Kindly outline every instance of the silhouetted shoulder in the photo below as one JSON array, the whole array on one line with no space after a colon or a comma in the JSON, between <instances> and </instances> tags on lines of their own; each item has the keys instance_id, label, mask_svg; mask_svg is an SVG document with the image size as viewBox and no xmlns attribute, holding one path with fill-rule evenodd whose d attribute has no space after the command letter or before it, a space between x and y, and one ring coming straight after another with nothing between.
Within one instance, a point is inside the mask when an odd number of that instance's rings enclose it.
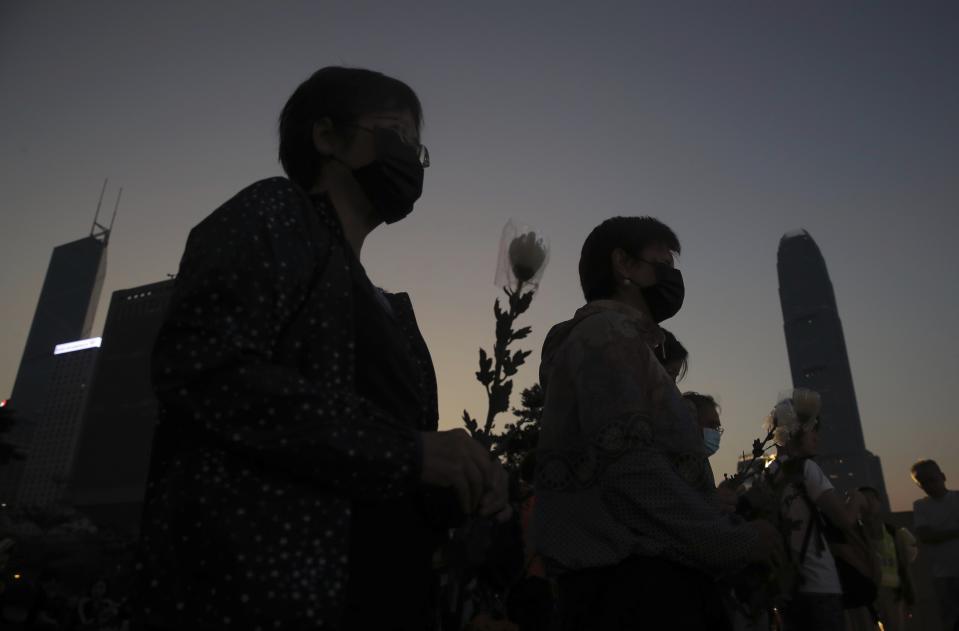
<instances>
[{"instance_id":1,"label":"silhouetted shoulder","mask_svg":"<svg viewBox=\"0 0 959 631\"><path fill-rule=\"evenodd\" d=\"M284 225L302 220L303 209L309 206L309 201L305 194L294 186L287 178L273 177L258 181L246 187L224 203L200 223L198 227L210 228L215 227L228 229L239 224L258 224L279 222Z\"/></svg>"},{"instance_id":2,"label":"silhouetted shoulder","mask_svg":"<svg viewBox=\"0 0 959 631\"><path fill-rule=\"evenodd\" d=\"M329 250L333 223L328 217L322 220L307 195L286 178L272 177L251 184L226 201L196 226L191 231L184 257L186 261L199 257L205 258L211 256L234 258L252 254L253 251L271 251L273 256L301 260Z\"/></svg>"},{"instance_id":3,"label":"silhouetted shoulder","mask_svg":"<svg viewBox=\"0 0 959 631\"><path fill-rule=\"evenodd\" d=\"M570 339L593 346L602 346L626 344L643 341L643 329L632 315L611 309L601 309L583 317L576 327L570 332Z\"/></svg>"}]
</instances>

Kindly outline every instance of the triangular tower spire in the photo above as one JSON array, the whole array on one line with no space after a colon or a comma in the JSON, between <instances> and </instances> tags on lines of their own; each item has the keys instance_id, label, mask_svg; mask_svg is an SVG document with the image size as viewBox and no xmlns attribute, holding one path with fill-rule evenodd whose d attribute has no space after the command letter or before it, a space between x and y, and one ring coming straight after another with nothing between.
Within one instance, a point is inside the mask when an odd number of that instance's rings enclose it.
<instances>
[{"instance_id":1,"label":"triangular tower spire","mask_svg":"<svg viewBox=\"0 0 959 631\"><path fill-rule=\"evenodd\" d=\"M115 221L122 192L122 187L118 190L118 194L109 226L104 225L99 222L99 216L106 187L109 179L105 179L101 192L91 230L90 235L99 240L106 246Z\"/></svg>"}]
</instances>

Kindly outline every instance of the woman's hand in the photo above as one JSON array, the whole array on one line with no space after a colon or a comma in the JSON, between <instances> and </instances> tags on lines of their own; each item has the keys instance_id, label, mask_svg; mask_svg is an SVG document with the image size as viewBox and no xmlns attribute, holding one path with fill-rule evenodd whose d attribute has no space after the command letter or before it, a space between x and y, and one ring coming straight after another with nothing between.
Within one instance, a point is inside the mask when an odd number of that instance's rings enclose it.
<instances>
[{"instance_id":1,"label":"woman's hand","mask_svg":"<svg viewBox=\"0 0 959 631\"><path fill-rule=\"evenodd\" d=\"M467 514L497 515L507 507L508 493L508 482L506 474L499 462L493 459L487 449L462 429L421 433L423 450L422 482L428 485L454 488L463 511Z\"/></svg>"}]
</instances>

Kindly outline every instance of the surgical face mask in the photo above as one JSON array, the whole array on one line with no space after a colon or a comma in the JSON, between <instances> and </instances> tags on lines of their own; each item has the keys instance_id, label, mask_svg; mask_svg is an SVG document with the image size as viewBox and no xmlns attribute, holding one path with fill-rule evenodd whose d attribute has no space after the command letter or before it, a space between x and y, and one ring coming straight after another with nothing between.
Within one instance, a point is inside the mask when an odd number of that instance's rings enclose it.
<instances>
[{"instance_id":1,"label":"surgical face mask","mask_svg":"<svg viewBox=\"0 0 959 631\"><path fill-rule=\"evenodd\" d=\"M392 224L408 216L422 193L425 166L421 157L422 147L418 148L404 142L400 135L391 129L357 127L373 134L377 158L371 163L353 170L353 176L377 213L388 224Z\"/></svg>"},{"instance_id":2,"label":"surgical face mask","mask_svg":"<svg viewBox=\"0 0 959 631\"><path fill-rule=\"evenodd\" d=\"M720 446L722 432L715 428L703 428L703 434L704 444L708 455L710 456L714 454L719 450Z\"/></svg>"},{"instance_id":3,"label":"surgical face mask","mask_svg":"<svg viewBox=\"0 0 959 631\"><path fill-rule=\"evenodd\" d=\"M642 294L654 321L659 323L672 317L681 309L684 299L685 288L681 272L666 263L653 262L642 260L655 268L656 284L649 287L642 288Z\"/></svg>"}]
</instances>

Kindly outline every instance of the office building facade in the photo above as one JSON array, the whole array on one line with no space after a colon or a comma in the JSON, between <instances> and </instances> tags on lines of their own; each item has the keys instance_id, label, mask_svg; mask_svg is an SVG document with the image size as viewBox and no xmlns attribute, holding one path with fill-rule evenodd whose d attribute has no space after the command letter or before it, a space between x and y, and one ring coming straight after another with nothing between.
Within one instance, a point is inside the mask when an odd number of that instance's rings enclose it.
<instances>
[{"instance_id":1,"label":"office building facade","mask_svg":"<svg viewBox=\"0 0 959 631\"><path fill-rule=\"evenodd\" d=\"M817 245L807 231L801 230L784 235L779 245L778 260L779 289L784 322L785 337L794 387L810 388L820 393L823 403L819 436L819 454L817 460L836 488L843 491L863 486L873 486L889 505L879 459L866 448L845 341L834 292L824 259Z\"/></svg>"},{"instance_id":2,"label":"office building facade","mask_svg":"<svg viewBox=\"0 0 959 631\"><path fill-rule=\"evenodd\" d=\"M26 456L24 460L11 463L0 469L0 501L16 503L22 477L32 452L33 443L40 418L45 412L48 386L53 378L56 364L54 350L58 344L89 338L102 288L106 267L106 254L109 231L104 230L81 239L56 247L52 254L13 387L9 403L17 412L17 421L8 439Z\"/></svg>"},{"instance_id":3,"label":"office building facade","mask_svg":"<svg viewBox=\"0 0 959 631\"><path fill-rule=\"evenodd\" d=\"M82 422L94 367L101 338L91 338L57 345L53 350L52 370L45 391L45 399L36 417L31 446L23 465L23 470L15 501L18 505L49 506L64 503L77 445L82 429Z\"/></svg>"},{"instance_id":4,"label":"office building facade","mask_svg":"<svg viewBox=\"0 0 959 631\"><path fill-rule=\"evenodd\" d=\"M103 333L103 337L69 489L70 501L99 523L110 523L123 529L137 524L146 484L151 449L157 418L157 405L150 380L150 359L152 348L173 288L173 280L113 292Z\"/></svg>"}]
</instances>

